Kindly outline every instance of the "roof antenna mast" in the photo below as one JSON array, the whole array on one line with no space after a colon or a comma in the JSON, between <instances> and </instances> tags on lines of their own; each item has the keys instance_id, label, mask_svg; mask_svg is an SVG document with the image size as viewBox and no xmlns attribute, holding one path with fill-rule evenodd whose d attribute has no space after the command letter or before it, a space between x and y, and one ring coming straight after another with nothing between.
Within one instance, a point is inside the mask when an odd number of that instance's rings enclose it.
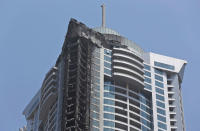
<instances>
[{"instance_id":1,"label":"roof antenna mast","mask_svg":"<svg viewBox=\"0 0 200 131\"><path fill-rule=\"evenodd\" d=\"M105 18L106 20L105 15L105 5L103 5L105 4L101 5L102 9L102 27L105 27L105 23L106 22Z\"/></svg>"}]
</instances>

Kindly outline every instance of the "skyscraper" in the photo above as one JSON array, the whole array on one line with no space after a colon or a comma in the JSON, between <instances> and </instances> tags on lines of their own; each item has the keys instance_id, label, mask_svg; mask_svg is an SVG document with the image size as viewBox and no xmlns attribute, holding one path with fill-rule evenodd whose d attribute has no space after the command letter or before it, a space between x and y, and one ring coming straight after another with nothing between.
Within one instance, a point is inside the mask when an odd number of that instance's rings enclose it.
<instances>
[{"instance_id":1,"label":"skyscraper","mask_svg":"<svg viewBox=\"0 0 200 131\"><path fill-rule=\"evenodd\" d=\"M149 52L145 52L143 49L133 42L122 36L117 32L109 28L105 28L105 14L103 5L103 12L102 27L91 29L85 25L73 19L69 22L68 31L60 54L55 64L46 75L41 88L24 110L23 114L25 115L27 122L27 131L33 131L109 131L185 131L181 91L181 84L183 79L184 69L187 62L186 61Z\"/></svg>"}]
</instances>

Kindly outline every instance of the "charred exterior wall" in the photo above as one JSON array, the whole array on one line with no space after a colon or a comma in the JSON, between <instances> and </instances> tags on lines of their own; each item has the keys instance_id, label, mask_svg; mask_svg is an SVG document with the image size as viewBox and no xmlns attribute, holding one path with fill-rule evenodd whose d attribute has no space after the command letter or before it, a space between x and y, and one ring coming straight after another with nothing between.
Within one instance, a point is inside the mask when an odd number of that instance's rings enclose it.
<instances>
[{"instance_id":1,"label":"charred exterior wall","mask_svg":"<svg viewBox=\"0 0 200 131\"><path fill-rule=\"evenodd\" d=\"M104 41L104 36L88 28L83 24L76 21L76 20L72 19L69 24L68 30L61 54L57 62L58 65L62 60L64 63L64 67L62 73L64 74L63 87L62 113L61 124L61 131L75 131L90 130L90 103L91 81L91 71L92 53L94 49L101 46L102 40Z\"/></svg>"}]
</instances>

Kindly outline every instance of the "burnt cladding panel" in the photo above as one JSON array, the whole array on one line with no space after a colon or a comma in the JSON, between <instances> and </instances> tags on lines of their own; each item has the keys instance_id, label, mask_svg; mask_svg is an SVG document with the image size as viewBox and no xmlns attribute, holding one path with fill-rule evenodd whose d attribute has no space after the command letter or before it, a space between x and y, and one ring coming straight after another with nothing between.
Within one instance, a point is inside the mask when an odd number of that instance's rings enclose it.
<instances>
[{"instance_id":1,"label":"burnt cladding panel","mask_svg":"<svg viewBox=\"0 0 200 131\"><path fill-rule=\"evenodd\" d=\"M89 131L90 125L90 106L91 72L92 53L95 47L100 47L98 42L102 40L101 44L106 42L103 42L104 38L101 34L93 31L81 23L80 23L75 20L71 20L68 29L67 35L63 46L61 56L62 54L62 59L65 63L65 68L63 72L64 74L63 91L64 91L62 108L62 119L61 123L62 127L61 128L62 131L73 130L78 131L80 130ZM95 43L95 39L96 41L98 43Z\"/></svg>"}]
</instances>

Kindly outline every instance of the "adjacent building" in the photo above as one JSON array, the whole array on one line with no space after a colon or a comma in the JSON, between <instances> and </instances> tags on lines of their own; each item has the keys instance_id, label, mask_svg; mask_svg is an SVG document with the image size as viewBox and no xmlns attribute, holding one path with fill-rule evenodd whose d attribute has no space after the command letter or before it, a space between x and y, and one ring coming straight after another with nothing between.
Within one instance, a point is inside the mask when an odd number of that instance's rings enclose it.
<instances>
[{"instance_id":1,"label":"adjacent building","mask_svg":"<svg viewBox=\"0 0 200 131\"><path fill-rule=\"evenodd\" d=\"M55 64L46 75L41 88L24 110L23 114L25 115L27 122L27 130L30 131L185 131L183 109L181 91L181 84L183 79L184 69L187 62L186 61L145 51L135 43L122 36L117 32L105 26L104 14L102 27L92 29L81 23L73 19L69 22L68 31L60 54Z\"/></svg>"}]
</instances>

